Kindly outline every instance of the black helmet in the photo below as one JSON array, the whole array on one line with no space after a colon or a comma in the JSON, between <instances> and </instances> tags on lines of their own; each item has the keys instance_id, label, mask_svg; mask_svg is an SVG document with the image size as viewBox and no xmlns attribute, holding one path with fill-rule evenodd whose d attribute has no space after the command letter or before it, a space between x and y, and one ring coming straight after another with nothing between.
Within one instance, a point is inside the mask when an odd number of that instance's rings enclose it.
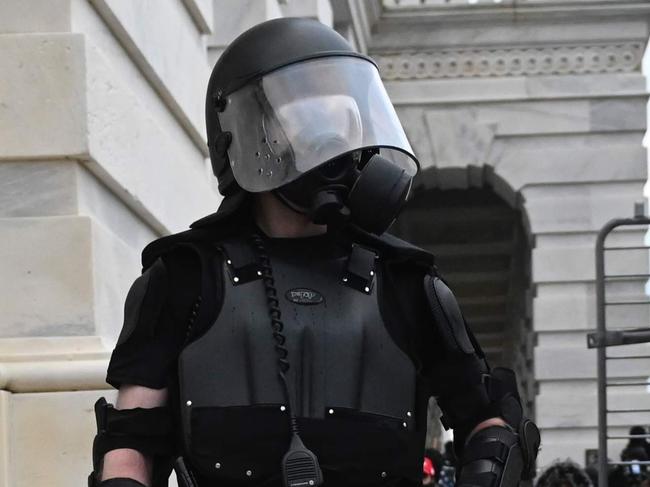
<instances>
[{"instance_id":1,"label":"black helmet","mask_svg":"<svg viewBox=\"0 0 650 487\"><path fill-rule=\"evenodd\" d=\"M278 190L320 167L354 155L356 168L360 168L381 149L382 163L375 162L370 166L383 169L400 180L393 186L395 198L402 200L410 187L410 181L417 171L418 164L382 83L375 63L368 57L356 52L337 32L315 20L299 18L283 18L264 22L243 33L230 44L214 67L209 83L206 104L206 118L208 142L213 170L219 182L219 190L226 197L243 189L250 193ZM343 200L348 197L333 196L329 194L318 197L328 208L344 206ZM285 201L299 211L304 205L286 196ZM350 189L357 182L354 176L348 179ZM366 177L366 184L356 185L366 188L372 179ZM358 201L367 199L363 196L352 198Z\"/></svg>"}]
</instances>

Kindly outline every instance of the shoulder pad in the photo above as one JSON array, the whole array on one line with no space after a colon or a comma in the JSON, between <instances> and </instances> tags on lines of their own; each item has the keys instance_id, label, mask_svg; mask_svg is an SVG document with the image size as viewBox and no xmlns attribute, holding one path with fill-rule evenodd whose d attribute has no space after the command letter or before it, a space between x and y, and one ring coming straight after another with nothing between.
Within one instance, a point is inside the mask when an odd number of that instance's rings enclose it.
<instances>
[{"instance_id":1,"label":"shoulder pad","mask_svg":"<svg viewBox=\"0 0 650 487\"><path fill-rule=\"evenodd\" d=\"M459 306L456 298L450 288L439 277L427 274L424 279L424 288L427 300L432 314L434 318L434 322L448 350L459 350L467 354L471 354L476 352L475 348L469 335L469 331Z\"/></svg>"},{"instance_id":2,"label":"shoulder pad","mask_svg":"<svg viewBox=\"0 0 650 487\"><path fill-rule=\"evenodd\" d=\"M387 258L391 260L402 261L407 261L430 268L434 267L435 263L435 258L433 254L393 235L385 233L380 236L369 233L355 227L349 229L352 238L361 244L377 250Z\"/></svg>"}]
</instances>

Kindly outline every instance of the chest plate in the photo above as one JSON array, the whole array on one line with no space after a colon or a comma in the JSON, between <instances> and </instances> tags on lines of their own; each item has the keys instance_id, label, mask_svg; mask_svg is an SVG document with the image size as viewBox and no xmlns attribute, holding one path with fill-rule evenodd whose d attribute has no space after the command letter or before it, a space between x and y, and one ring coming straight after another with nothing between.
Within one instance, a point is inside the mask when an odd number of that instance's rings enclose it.
<instances>
[{"instance_id":1,"label":"chest plate","mask_svg":"<svg viewBox=\"0 0 650 487\"><path fill-rule=\"evenodd\" d=\"M333 428L342 427L341 419L345 418L348 436L361 423L378 422L387 428L406 435L415 428L416 372L411 360L393 341L386 328L378 303L378 287L382 286L380 272L376 277L376 283L368 294L344 285L342 281L347 257L319 260L296 259L270 253L290 368L286 374L296 414L303 424L305 442L316 451L328 424ZM195 464L215 465L219 459L238 450L243 455L255 456L254 447L234 443L215 445L209 437L239 434L257 444L277 444L280 458L288 444L289 436L286 402L278 373L278 356L275 349L264 284L261 279L234 286L226 277L223 306L214 326L183 350L179 364L181 410L187 448ZM328 467L329 458L321 458L324 468ZM230 472L227 477L233 479L238 472ZM312 430L319 438L309 439ZM264 431L243 431L262 427ZM251 457L249 463L258 463L258 459ZM246 462L240 458L233 463Z\"/></svg>"}]
</instances>

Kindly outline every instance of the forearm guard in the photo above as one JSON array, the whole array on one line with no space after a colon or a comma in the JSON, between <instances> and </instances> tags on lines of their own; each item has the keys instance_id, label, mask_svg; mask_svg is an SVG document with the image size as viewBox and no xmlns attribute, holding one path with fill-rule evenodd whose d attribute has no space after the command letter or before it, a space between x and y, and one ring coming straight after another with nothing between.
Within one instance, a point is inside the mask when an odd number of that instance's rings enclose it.
<instances>
[{"instance_id":1,"label":"forearm guard","mask_svg":"<svg viewBox=\"0 0 650 487\"><path fill-rule=\"evenodd\" d=\"M93 443L93 470L88 479L88 487L139 487L143 485L134 480L121 478L100 482L104 454L112 450L125 448L136 450L153 460L153 474L152 487L166 486L168 477L171 471L171 460L173 452L172 422L170 413L167 407L147 408L139 408L124 410L117 410L102 397L95 403L95 413L98 431Z\"/></svg>"},{"instance_id":2,"label":"forearm guard","mask_svg":"<svg viewBox=\"0 0 650 487\"><path fill-rule=\"evenodd\" d=\"M535 474L535 462L540 444L540 434L536 425L530 420L524 417L516 385L515 373L508 369L497 368L493 370L491 375L485 377L486 387L494 409L506 422L507 426L491 426L478 431L471 435L464 445L460 459L460 469L457 479L457 486L502 487L516 487L520 480L531 480Z\"/></svg>"}]
</instances>

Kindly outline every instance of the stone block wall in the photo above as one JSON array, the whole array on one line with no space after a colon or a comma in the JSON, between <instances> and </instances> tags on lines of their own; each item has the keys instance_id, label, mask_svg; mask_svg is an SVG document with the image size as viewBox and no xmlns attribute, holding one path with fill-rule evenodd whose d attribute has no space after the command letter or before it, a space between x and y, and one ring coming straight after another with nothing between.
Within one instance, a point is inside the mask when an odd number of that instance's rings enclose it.
<instances>
[{"instance_id":1,"label":"stone block wall","mask_svg":"<svg viewBox=\"0 0 650 487\"><path fill-rule=\"evenodd\" d=\"M0 487L52 486L84 483L91 466L91 444L95 429L92 405L100 395L114 396L104 381L108 358L121 327L123 301L131 282L140 274L140 252L147 243L162 235L186 229L191 222L215 210L221 199L210 167L204 131L204 99L210 69L225 46L246 28L271 18L288 15L312 17L332 25L335 17L329 1L288 2L273 0L3 0L0 4L0 226L0 291L3 297L0 309ZM337 13L337 21L347 26L344 13Z\"/></svg>"}]
</instances>

